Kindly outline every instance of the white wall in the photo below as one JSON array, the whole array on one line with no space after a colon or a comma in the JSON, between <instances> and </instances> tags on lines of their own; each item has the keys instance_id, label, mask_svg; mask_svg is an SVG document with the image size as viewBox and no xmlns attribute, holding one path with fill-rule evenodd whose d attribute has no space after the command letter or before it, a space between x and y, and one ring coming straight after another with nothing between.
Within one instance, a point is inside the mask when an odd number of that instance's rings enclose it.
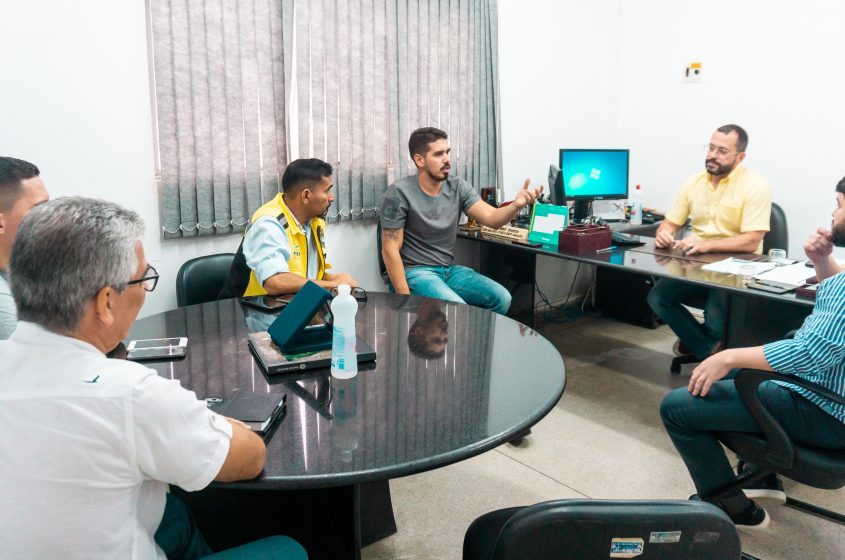
<instances>
[{"instance_id":1,"label":"white wall","mask_svg":"<svg viewBox=\"0 0 845 560\"><path fill-rule=\"evenodd\" d=\"M42 0L27 2L5 2L0 19L0 67L4 76L0 90L0 154L26 159L38 165L52 197L75 194L110 199L138 211L148 224L144 243L148 259L163 276L158 288L148 298L141 315L147 315L175 307L175 279L179 266L190 258L204 254L235 251L240 239L235 235L163 241L159 234L159 213L153 178L154 168L144 1L83 0L72 2ZM377 269L374 222L332 225L327 232L328 255L336 270L349 271L367 289L383 289Z\"/></svg>"},{"instance_id":2,"label":"white wall","mask_svg":"<svg viewBox=\"0 0 845 560\"><path fill-rule=\"evenodd\" d=\"M845 4L836 1L809 0L803 3L760 3L717 0L706 5L669 1L500 0L499 33L505 188L511 195L526 175L542 183L559 147L629 147L632 151L632 182L644 185L646 202L665 209L680 182L703 165L700 149L715 126L736 120L752 135L747 164L766 175L774 186L775 200L788 208L792 253L797 253L808 231L829 221L833 186L845 172L838 162L845 149L842 134L845 115L835 97L845 90L836 28L845 18ZM36 0L5 3L0 21L0 67L4 72L0 97L0 153L36 162L52 196L78 194L115 200L138 211L147 220L146 251L163 276L160 286L147 300L142 315L175 307L175 275L182 262L197 255L236 250L238 236L162 241L158 232L158 204L153 181L153 155L144 6L140 1L81 0L76 2ZM367 289L379 289L373 223L333 224L328 231L328 252L336 269L352 272ZM554 299L569 286L564 262L545 258L540 284ZM701 85L682 85L680 75L686 62L703 61L705 79Z\"/></svg>"},{"instance_id":3,"label":"white wall","mask_svg":"<svg viewBox=\"0 0 845 560\"><path fill-rule=\"evenodd\" d=\"M745 127L751 135L746 165L765 175L773 185L774 200L784 207L789 219L790 253L799 256L804 238L819 225L829 224L836 182L844 175L845 117L840 94L845 88L845 74L841 70L841 22L845 20L845 4L836 0L809 0L805 2L743 2L719 0L701 4L671 0L620 1L616 0L500 0L499 33L505 188L511 194L526 176L545 184L548 165L556 160L558 148L625 147L631 149L631 184L643 184L646 205L667 209L682 180L703 168L702 147L716 127L733 121ZM687 62L703 61L703 82L684 85L681 74Z\"/></svg>"}]
</instances>

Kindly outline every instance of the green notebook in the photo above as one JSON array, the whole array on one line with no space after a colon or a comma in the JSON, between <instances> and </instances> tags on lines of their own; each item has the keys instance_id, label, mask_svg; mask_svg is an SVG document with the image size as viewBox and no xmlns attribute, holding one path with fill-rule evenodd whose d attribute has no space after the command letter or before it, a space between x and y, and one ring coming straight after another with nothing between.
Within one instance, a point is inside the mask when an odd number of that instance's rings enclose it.
<instances>
[{"instance_id":1,"label":"green notebook","mask_svg":"<svg viewBox=\"0 0 845 560\"><path fill-rule=\"evenodd\" d=\"M310 281L304 285L284 308L268 329L270 336L275 344L284 352L288 354L298 354L331 348L332 342L331 314L327 304L331 299L331 293ZM314 321L315 315L320 315L319 320Z\"/></svg>"},{"instance_id":2,"label":"green notebook","mask_svg":"<svg viewBox=\"0 0 845 560\"><path fill-rule=\"evenodd\" d=\"M528 239L530 242L548 244L557 246L559 232L566 228L568 223L569 209L567 206L559 206L551 204L543 204L535 203L533 207L531 223Z\"/></svg>"}]
</instances>

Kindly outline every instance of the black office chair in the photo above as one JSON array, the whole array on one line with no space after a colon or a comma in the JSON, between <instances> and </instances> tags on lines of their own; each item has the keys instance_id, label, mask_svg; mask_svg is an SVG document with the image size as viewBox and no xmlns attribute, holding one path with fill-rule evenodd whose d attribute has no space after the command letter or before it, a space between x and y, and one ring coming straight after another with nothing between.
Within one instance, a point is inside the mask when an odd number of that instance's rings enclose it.
<instances>
[{"instance_id":1,"label":"black office chair","mask_svg":"<svg viewBox=\"0 0 845 560\"><path fill-rule=\"evenodd\" d=\"M770 218L770 230L764 235L763 242L763 254L768 254L769 250L775 248L788 250L788 225L785 213L781 207L775 203L772 203ZM685 354L674 358L671 363L670 370L672 374L680 374L682 365L697 363L701 360L691 354Z\"/></svg>"},{"instance_id":2,"label":"black office chair","mask_svg":"<svg viewBox=\"0 0 845 560\"><path fill-rule=\"evenodd\" d=\"M466 532L463 548L463 560L602 560L615 557L643 560L703 560L707 559L734 560L741 558L741 547L735 526L723 511L709 503L688 501L555 500L526 507L494 511L476 519Z\"/></svg>"},{"instance_id":3,"label":"black office chair","mask_svg":"<svg viewBox=\"0 0 845 560\"><path fill-rule=\"evenodd\" d=\"M763 434L736 432L717 432L716 437L745 461L756 466L758 470L746 473L734 482L703 498L710 501L752 484L774 473L816 488L825 489L838 489L845 486L845 450L833 450L814 447L793 442L759 399L758 388L761 383L774 380L783 381L799 386L823 397L836 404L845 405L845 398L814 383L795 377L760 370L744 369L736 375L734 381L741 399L763 430ZM845 516L793 498L787 498L786 505L845 525Z\"/></svg>"},{"instance_id":4,"label":"black office chair","mask_svg":"<svg viewBox=\"0 0 845 560\"><path fill-rule=\"evenodd\" d=\"M690 364L698 363L702 361L693 354L683 354L673 358L670 367L670 371L672 374L679 375L681 372L683 365Z\"/></svg>"},{"instance_id":5,"label":"black office chair","mask_svg":"<svg viewBox=\"0 0 845 560\"><path fill-rule=\"evenodd\" d=\"M770 219L770 229L765 235L763 241L763 253L767 255L769 250L775 248L788 250L788 222L784 211L779 205L772 203Z\"/></svg>"},{"instance_id":6,"label":"black office chair","mask_svg":"<svg viewBox=\"0 0 845 560\"><path fill-rule=\"evenodd\" d=\"M180 307L217 300L222 287L228 277L235 254L231 253L218 254L203 256L188 260L179 269L176 280L177 305Z\"/></svg>"}]
</instances>

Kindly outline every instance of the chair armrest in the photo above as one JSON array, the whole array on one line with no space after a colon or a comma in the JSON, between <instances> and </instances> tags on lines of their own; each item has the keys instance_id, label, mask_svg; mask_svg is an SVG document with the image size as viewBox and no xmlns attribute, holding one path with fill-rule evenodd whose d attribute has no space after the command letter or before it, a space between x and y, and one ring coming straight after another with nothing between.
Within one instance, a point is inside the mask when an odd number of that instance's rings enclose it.
<instances>
[{"instance_id":1,"label":"chair armrest","mask_svg":"<svg viewBox=\"0 0 845 560\"><path fill-rule=\"evenodd\" d=\"M785 375L780 373L768 371L746 369L739 372L736 377L738 377L745 372L758 372L766 376L754 385L758 385L766 380L776 381L780 381L803 388L825 398L835 404L845 405L845 396L836 393L818 384L797 376L791 375Z\"/></svg>"},{"instance_id":2,"label":"chair armrest","mask_svg":"<svg viewBox=\"0 0 845 560\"><path fill-rule=\"evenodd\" d=\"M744 369L738 372L734 379L736 388L743 403L758 423L764 434L767 442L766 457L767 461L786 469L791 468L794 461L794 450L791 440L782 427L763 404L759 397L758 392L759 385L764 382L786 377L776 373L760 370Z\"/></svg>"},{"instance_id":3,"label":"chair armrest","mask_svg":"<svg viewBox=\"0 0 845 560\"><path fill-rule=\"evenodd\" d=\"M794 460L794 450L791 440L782 427L763 404L759 397L758 392L759 385L766 381L780 381L801 387L837 404L845 405L845 398L817 384L796 376L784 375L776 372L748 369L743 369L738 372L734 379L736 387L742 401L749 410L762 429L767 441L767 460L776 465L786 468L791 468Z\"/></svg>"}]
</instances>

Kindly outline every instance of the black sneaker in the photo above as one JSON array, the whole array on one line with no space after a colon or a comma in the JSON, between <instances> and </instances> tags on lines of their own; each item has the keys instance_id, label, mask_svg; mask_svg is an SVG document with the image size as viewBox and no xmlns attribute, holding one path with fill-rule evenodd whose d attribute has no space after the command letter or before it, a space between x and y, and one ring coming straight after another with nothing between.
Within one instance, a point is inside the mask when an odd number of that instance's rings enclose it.
<instances>
[{"instance_id":1,"label":"black sneaker","mask_svg":"<svg viewBox=\"0 0 845 560\"><path fill-rule=\"evenodd\" d=\"M750 501L748 507L740 514L732 514L726 511L729 517L738 529L748 530L765 529L769 524L770 518L766 510L758 506L754 501ZM702 501L697 493L689 496L688 500L693 501ZM720 504L716 504L724 511L724 509Z\"/></svg>"},{"instance_id":2,"label":"black sneaker","mask_svg":"<svg viewBox=\"0 0 845 560\"><path fill-rule=\"evenodd\" d=\"M769 524L770 518L766 510L759 507L753 500L748 507L741 513L736 515L728 513L729 516L734 523L737 529L751 531L767 528Z\"/></svg>"},{"instance_id":3,"label":"black sneaker","mask_svg":"<svg viewBox=\"0 0 845 560\"><path fill-rule=\"evenodd\" d=\"M782 505L786 503L786 495L781 480L773 473L752 485L748 486L743 489L746 496L750 499L765 503L765 505ZM739 465L738 471L738 475L742 475L747 472L747 468L744 462Z\"/></svg>"}]
</instances>

